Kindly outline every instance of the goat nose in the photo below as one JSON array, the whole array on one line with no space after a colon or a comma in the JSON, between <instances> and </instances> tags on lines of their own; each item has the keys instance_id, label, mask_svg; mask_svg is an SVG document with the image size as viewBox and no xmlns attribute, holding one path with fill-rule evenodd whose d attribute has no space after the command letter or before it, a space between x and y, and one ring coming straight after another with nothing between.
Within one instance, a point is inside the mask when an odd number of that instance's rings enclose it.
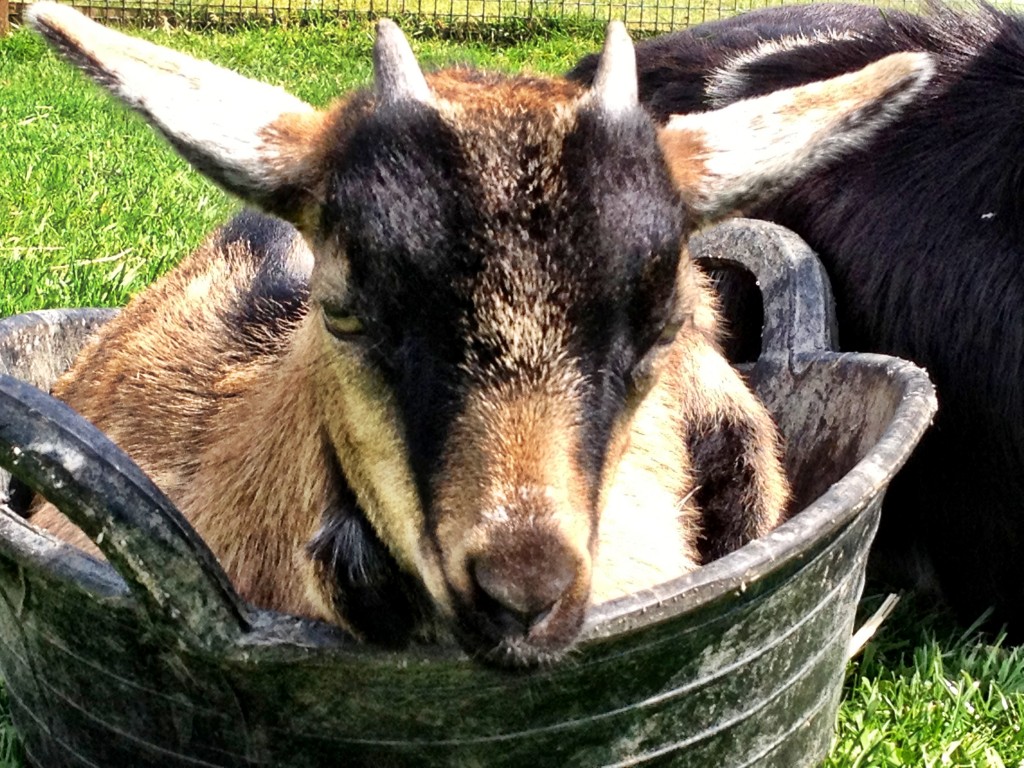
<instances>
[{"instance_id":1,"label":"goat nose","mask_svg":"<svg viewBox=\"0 0 1024 768\"><path fill-rule=\"evenodd\" d=\"M550 543L546 546L520 548L518 553L504 549L478 555L472 563L472 574L478 587L494 604L482 606L495 622L511 631L525 631L542 619L575 581L577 574L577 560L564 545Z\"/></svg>"}]
</instances>

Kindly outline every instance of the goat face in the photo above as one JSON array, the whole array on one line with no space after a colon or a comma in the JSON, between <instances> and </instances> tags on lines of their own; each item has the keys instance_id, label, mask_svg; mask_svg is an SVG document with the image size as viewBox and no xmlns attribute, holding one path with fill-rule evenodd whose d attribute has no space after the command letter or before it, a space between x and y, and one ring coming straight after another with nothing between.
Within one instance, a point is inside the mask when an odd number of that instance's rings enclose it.
<instances>
[{"instance_id":1,"label":"goat face","mask_svg":"<svg viewBox=\"0 0 1024 768\"><path fill-rule=\"evenodd\" d=\"M323 314L338 402L349 397L358 378L362 402L344 406L328 421L346 469L366 463L365 447L340 448L365 426L368 412L388 413L387 425L401 425L386 451L403 459L411 493L408 513L423 515L400 549L436 559L436 569L461 631L486 648L525 637L537 652L562 648L576 635L588 598L598 496L611 432L640 384L638 367L693 309L693 296L675 289L686 215L662 160L652 123L636 108L613 115L603 104L556 83L451 77L432 81L432 103L380 109L361 123L331 162L319 251L313 294ZM394 497L378 505L381 510L399 508ZM388 524L370 512L377 529Z\"/></svg>"},{"instance_id":2,"label":"goat face","mask_svg":"<svg viewBox=\"0 0 1024 768\"><path fill-rule=\"evenodd\" d=\"M926 57L904 53L855 75L701 116L681 118L659 132L638 105L633 48L621 25L612 25L593 88L584 89L565 81L498 77L457 70L424 77L396 26L381 21L375 52L375 88L322 113L271 87L98 27L62 6L41 2L29 13L34 25L72 61L143 114L194 165L230 191L296 224L314 253L309 310L294 341L306 350L327 440L366 520L363 531L396 567L382 569L424 596L470 651L502 662L528 664L556 656L576 638L588 603L601 502L629 436L631 415L653 385L676 333L709 306L685 253L686 236L699 225L730 213L800 176L877 129L917 92L930 70ZM334 610L357 633L367 634L344 596L328 595Z\"/></svg>"}]
</instances>

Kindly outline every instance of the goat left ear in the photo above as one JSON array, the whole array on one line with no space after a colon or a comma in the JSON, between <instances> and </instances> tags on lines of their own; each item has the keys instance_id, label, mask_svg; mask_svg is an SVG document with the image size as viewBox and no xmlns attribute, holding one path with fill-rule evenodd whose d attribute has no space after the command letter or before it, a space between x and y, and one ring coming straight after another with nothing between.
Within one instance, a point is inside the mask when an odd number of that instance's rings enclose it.
<instances>
[{"instance_id":1,"label":"goat left ear","mask_svg":"<svg viewBox=\"0 0 1024 768\"><path fill-rule=\"evenodd\" d=\"M930 55L922 53L899 53L886 57L854 73L742 101L711 112L672 116L658 137L676 185L696 215L706 223L741 211L785 190L825 164L865 145L873 136L895 120L922 90L935 70Z\"/></svg>"},{"instance_id":2,"label":"goat left ear","mask_svg":"<svg viewBox=\"0 0 1024 768\"><path fill-rule=\"evenodd\" d=\"M69 7L51 1L33 4L26 14L32 26L71 63L145 117L194 167L231 192L256 205L299 224L312 208L321 163L317 162L322 113L282 89L250 79L210 63L105 28Z\"/></svg>"}]
</instances>

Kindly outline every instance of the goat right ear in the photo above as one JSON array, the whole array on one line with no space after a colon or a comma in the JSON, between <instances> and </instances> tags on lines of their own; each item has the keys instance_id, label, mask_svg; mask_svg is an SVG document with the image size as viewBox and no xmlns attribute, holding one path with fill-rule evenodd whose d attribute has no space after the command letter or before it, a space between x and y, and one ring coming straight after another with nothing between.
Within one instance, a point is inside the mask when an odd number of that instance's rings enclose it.
<instances>
[{"instance_id":1,"label":"goat right ear","mask_svg":"<svg viewBox=\"0 0 1024 768\"><path fill-rule=\"evenodd\" d=\"M659 135L659 141L677 187L697 216L706 223L741 211L786 190L827 163L861 147L901 115L906 107L917 97L934 72L933 60L926 53L899 53L888 56L856 72L799 87L781 90L704 113L672 116Z\"/></svg>"},{"instance_id":2,"label":"goat right ear","mask_svg":"<svg viewBox=\"0 0 1024 768\"><path fill-rule=\"evenodd\" d=\"M301 226L320 200L320 138L324 122L323 114L278 87L251 80L229 70L120 33L97 24L71 8L54 2L39 2L27 11L28 21L61 55L146 118L192 165L221 186L249 202Z\"/></svg>"}]
</instances>

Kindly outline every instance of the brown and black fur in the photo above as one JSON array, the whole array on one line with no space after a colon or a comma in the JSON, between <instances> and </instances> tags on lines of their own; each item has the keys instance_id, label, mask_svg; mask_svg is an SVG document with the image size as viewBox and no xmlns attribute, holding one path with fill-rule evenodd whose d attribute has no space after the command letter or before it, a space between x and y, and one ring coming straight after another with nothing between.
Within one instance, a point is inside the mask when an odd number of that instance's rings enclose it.
<instances>
[{"instance_id":1,"label":"brown and black fur","mask_svg":"<svg viewBox=\"0 0 1024 768\"><path fill-rule=\"evenodd\" d=\"M364 639L395 645L451 631L468 651L494 663L532 664L558 657L578 635L587 605L674 577L763 534L783 520L788 494L772 420L717 349L717 312L706 278L689 262L687 235L756 195L765 183L743 146L716 165L717 130L684 124L660 131L636 102L631 47L623 29L611 29L599 86L454 70L423 78L397 28L382 21L375 52L376 86L319 113L286 94L92 25L59 5L40 4L32 22L73 60L146 116L194 165L222 185L294 224L243 213L175 270L130 302L53 389L123 447L185 513L245 597L262 606L336 621ZM928 61L907 56L862 75L866 98L906 103L927 75ZM792 164L775 153L809 98L831 98L849 108L841 81L787 101L768 136L769 158L788 174ZM81 543L52 508L43 507L33 520ZM224 118L209 119L203 106L250 91ZM792 157L807 164L831 149L798 144ZM175 88L196 101L195 113L177 113L181 98L160 101ZM767 122L743 109L736 114L756 129ZM822 136L852 124L842 119L823 123Z\"/></svg>"}]
</instances>

